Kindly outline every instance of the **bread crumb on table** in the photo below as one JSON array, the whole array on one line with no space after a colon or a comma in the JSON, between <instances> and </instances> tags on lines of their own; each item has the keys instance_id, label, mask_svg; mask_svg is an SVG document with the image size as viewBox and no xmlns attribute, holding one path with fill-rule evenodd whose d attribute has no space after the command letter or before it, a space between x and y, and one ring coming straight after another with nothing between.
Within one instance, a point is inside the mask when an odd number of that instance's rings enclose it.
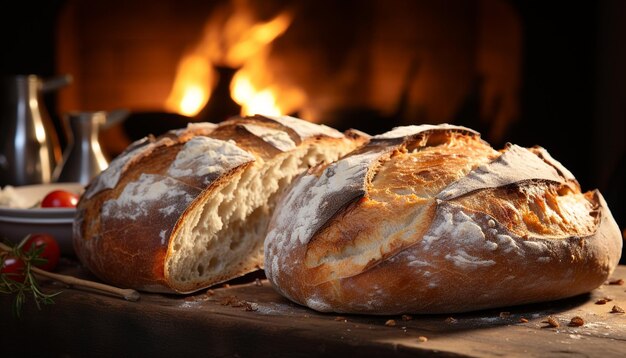
<instances>
[{"instance_id":1,"label":"bread crumb on table","mask_svg":"<svg viewBox=\"0 0 626 358\"><path fill-rule=\"evenodd\" d=\"M619 306L615 305L612 308L611 313L625 313L624 309Z\"/></svg>"},{"instance_id":2,"label":"bread crumb on table","mask_svg":"<svg viewBox=\"0 0 626 358\"><path fill-rule=\"evenodd\" d=\"M558 320L551 316L550 316L545 320L541 322L543 323L547 323L547 325L546 327L556 328L560 327Z\"/></svg>"},{"instance_id":3,"label":"bread crumb on table","mask_svg":"<svg viewBox=\"0 0 626 358\"><path fill-rule=\"evenodd\" d=\"M392 319L390 319L385 322L385 326L396 326L396 321Z\"/></svg>"},{"instance_id":4,"label":"bread crumb on table","mask_svg":"<svg viewBox=\"0 0 626 358\"><path fill-rule=\"evenodd\" d=\"M624 285L624 280L620 278L621 279L617 279L609 281L609 285Z\"/></svg>"},{"instance_id":5,"label":"bread crumb on table","mask_svg":"<svg viewBox=\"0 0 626 358\"><path fill-rule=\"evenodd\" d=\"M244 301L244 307L245 311L257 311L258 309L258 305L257 303Z\"/></svg>"},{"instance_id":6,"label":"bread crumb on table","mask_svg":"<svg viewBox=\"0 0 626 358\"><path fill-rule=\"evenodd\" d=\"M569 324L570 327L578 327L583 326L585 322L584 321L581 317L577 316L576 316L572 318Z\"/></svg>"},{"instance_id":7,"label":"bread crumb on table","mask_svg":"<svg viewBox=\"0 0 626 358\"><path fill-rule=\"evenodd\" d=\"M421 343L429 341L428 340L428 338L424 336L420 336L416 339L419 340L417 341Z\"/></svg>"}]
</instances>

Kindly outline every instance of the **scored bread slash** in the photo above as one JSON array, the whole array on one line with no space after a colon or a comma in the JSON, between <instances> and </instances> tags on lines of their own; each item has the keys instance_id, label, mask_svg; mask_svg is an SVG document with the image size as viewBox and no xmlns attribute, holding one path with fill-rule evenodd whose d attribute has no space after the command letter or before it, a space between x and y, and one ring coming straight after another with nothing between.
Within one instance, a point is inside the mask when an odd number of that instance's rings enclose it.
<instances>
[{"instance_id":1,"label":"scored bread slash","mask_svg":"<svg viewBox=\"0 0 626 358\"><path fill-rule=\"evenodd\" d=\"M151 137L135 142L90 183L78 204L73 231L73 240L78 258L89 270L105 282L146 291L172 293L190 293L230 280L263 267L263 241L270 216L280 195L293 179L313 166L330 162L351 151L368 140L367 135L354 131L340 132L332 128L291 117L255 116L231 119L217 124L191 124L186 128L169 132L157 138Z\"/></svg>"}]
</instances>

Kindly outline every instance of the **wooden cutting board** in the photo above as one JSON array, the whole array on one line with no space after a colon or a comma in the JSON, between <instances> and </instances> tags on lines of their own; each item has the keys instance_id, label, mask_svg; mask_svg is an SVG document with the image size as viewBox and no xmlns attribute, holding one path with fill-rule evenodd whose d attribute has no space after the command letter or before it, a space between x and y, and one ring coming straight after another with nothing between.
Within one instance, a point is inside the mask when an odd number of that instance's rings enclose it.
<instances>
[{"instance_id":1,"label":"wooden cutting board","mask_svg":"<svg viewBox=\"0 0 626 358\"><path fill-rule=\"evenodd\" d=\"M454 315L369 316L322 314L289 302L276 293L260 272L223 286L185 296L176 296L143 293L139 302L132 302L87 291L65 288L49 282L43 283L46 290L63 290L52 305L43 306L39 311L30 300L19 319L12 316L10 309L11 297L0 294L0 338L3 357L46 356L81 357L89 356L116 357L177 357L181 356L224 357L266 357L344 356L348 357L419 356L542 356L626 357L626 314L611 312L614 305L626 308L626 285L605 284L591 293L559 301ZM77 264L69 265L64 271L80 276L87 276ZM620 266L610 280L626 279L626 266ZM584 324L578 327L568 325L574 316L582 317ZM550 327L544 322L550 315L559 323L560 327ZM613 299L603 305L596 302L606 297Z\"/></svg>"}]
</instances>

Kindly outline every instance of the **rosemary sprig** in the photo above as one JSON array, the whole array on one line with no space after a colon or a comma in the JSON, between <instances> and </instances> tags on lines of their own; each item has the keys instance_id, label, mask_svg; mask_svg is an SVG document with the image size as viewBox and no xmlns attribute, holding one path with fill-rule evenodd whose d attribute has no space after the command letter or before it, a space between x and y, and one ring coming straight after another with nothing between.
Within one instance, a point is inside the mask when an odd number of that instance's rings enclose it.
<instances>
[{"instance_id":1,"label":"rosemary sprig","mask_svg":"<svg viewBox=\"0 0 626 358\"><path fill-rule=\"evenodd\" d=\"M8 246L0 243L0 267L3 267L5 262L9 257L13 257L24 262L23 274L0 273L0 293L15 295L12 307L12 311L15 316L19 318L23 306L28 296L32 297L39 310L43 304L54 304L53 298L62 292L61 291L49 294L42 291L35 275L36 266L46 262L46 259L41 257L44 248L42 247L24 252L22 248L30 236L27 236L18 244L13 247ZM23 281L18 278L12 279L13 275L25 277Z\"/></svg>"},{"instance_id":2,"label":"rosemary sprig","mask_svg":"<svg viewBox=\"0 0 626 358\"><path fill-rule=\"evenodd\" d=\"M4 262L7 258L12 256L23 260L24 264L23 274L25 278L23 282L12 280L9 273L4 273L0 274L0 293L15 294L13 309L14 314L19 318L21 310L26 299L29 294L33 295L36 305L40 310L42 304L50 304L54 303L53 298L62 292L47 294L42 291L37 280L37 276L45 277L65 284L69 287L81 287L93 291L113 295L134 302L140 300L140 295L136 290L130 289L124 289L97 282L81 279L71 276L46 271L34 266L47 261L39 256L43 251L43 247L23 252L22 248L28 239L28 236L17 245L13 247L7 245L0 242L0 267L3 267Z\"/></svg>"}]
</instances>

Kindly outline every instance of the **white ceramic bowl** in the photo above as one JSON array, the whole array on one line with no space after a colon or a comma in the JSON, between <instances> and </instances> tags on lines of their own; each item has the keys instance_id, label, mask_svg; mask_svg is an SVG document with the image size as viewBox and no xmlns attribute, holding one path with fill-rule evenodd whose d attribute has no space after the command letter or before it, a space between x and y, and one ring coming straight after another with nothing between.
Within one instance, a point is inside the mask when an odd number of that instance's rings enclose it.
<instances>
[{"instance_id":1,"label":"white ceramic bowl","mask_svg":"<svg viewBox=\"0 0 626 358\"><path fill-rule=\"evenodd\" d=\"M74 220L75 208L37 208L21 209L4 207L0 207L0 237L6 238L15 243L19 241L29 234L42 233L47 233L55 237L60 246L62 254L69 255L74 255L72 243L72 225ZM85 188L79 183L55 183L53 184L43 184L14 187L15 194L19 196L21 202L26 203L30 206L34 205L42 199L48 193L53 190L65 190L81 195Z\"/></svg>"}]
</instances>

